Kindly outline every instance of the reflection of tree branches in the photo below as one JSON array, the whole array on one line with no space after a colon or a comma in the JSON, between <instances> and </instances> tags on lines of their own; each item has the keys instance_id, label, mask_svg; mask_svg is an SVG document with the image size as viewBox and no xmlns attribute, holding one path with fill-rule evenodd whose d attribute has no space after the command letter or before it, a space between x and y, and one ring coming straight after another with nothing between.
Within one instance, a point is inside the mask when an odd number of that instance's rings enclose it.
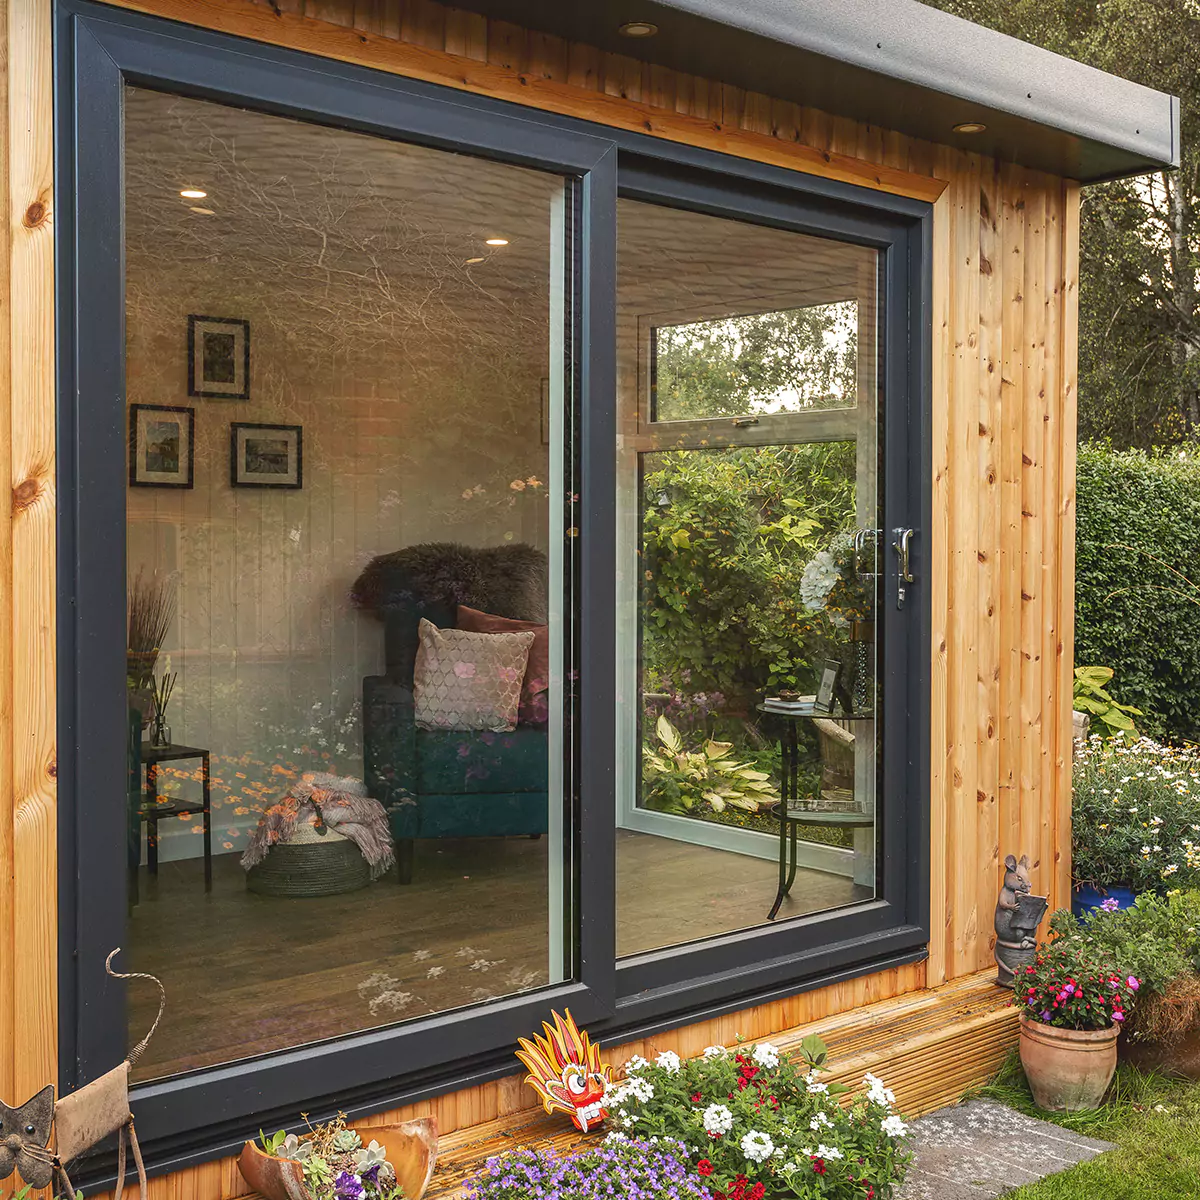
<instances>
[{"instance_id":1,"label":"reflection of tree branches","mask_svg":"<svg viewBox=\"0 0 1200 1200\"><path fill-rule=\"evenodd\" d=\"M525 272L530 284L490 289L463 261L462 229L452 224L412 178L424 164L410 156L437 152L395 148L397 159L383 179L372 174L382 144L358 135L227 110L198 101L170 100L165 118L151 135L144 125L130 140L127 175L130 280L182 277L235 303L241 296L269 321L330 351L362 353L379 344L394 349L417 337L456 343L468 353L491 354L515 343L545 339L546 298L543 272ZM202 162L215 216L199 215L178 204L162 203L163 179L179 146L189 163ZM513 179L510 205L528 208L524 179ZM128 298L133 312L153 298L134 284ZM263 161L240 151L242 142L254 153L270 145L276 153ZM281 147L294 155L284 172L277 167ZM488 176L501 204L507 199Z\"/></svg>"},{"instance_id":2,"label":"reflection of tree branches","mask_svg":"<svg viewBox=\"0 0 1200 1200\"><path fill-rule=\"evenodd\" d=\"M1121 543L1106 543L1104 549L1122 549L1138 555L1144 555L1153 562L1163 567L1180 581L1186 590L1147 583L1137 585L1145 590L1161 592L1181 598L1200 606L1200 585L1193 581L1189 577L1166 561L1144 547L1137 547ZM1118 595L1128 594L1134 591L1134 586L1113 590L1104 597L1106 601Z\"/></svg>"}]
</instances>

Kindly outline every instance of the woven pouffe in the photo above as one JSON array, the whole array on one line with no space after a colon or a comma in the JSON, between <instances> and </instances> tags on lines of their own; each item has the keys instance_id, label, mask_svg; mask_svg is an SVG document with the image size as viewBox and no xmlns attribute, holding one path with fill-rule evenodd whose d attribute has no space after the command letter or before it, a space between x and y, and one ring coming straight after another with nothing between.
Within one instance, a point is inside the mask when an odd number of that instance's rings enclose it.
<instances>
[{"instance_id":1,"label":"woven pouffe","mask_svg":"<svg viewBox=\"0 0 1200 1200\"><path fill-rule=\"evenodd\" d=\"M325 827L323 834L308 820L299 820L290 841L274 845L264 859L246 872L247 889L258 894L285 897L314 897L351 892L368 886L372 880L370 867L355 842Z\"/></svg>"}]
</instances>

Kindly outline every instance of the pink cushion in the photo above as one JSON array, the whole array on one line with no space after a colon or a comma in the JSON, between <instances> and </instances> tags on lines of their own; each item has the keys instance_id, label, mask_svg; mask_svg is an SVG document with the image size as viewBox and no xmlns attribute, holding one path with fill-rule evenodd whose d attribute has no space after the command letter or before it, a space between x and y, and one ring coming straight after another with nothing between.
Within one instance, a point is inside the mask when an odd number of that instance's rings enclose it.
<instances>
[{"instance_id":1,"label":"pink cushion","mask_svg":"<svg viewBox=\"0 0 1200 1200\"><path fill-rule=\"evenodd\" d=\"M518 719L520 724L545 726L548 719L549 662L550 658L549 630L547 625L502 617L459 605L457 611L457 627L461 630L482 633L508 633L532 631L535 635L530 651L522 688Z\"/></svg>"}]
</instances>

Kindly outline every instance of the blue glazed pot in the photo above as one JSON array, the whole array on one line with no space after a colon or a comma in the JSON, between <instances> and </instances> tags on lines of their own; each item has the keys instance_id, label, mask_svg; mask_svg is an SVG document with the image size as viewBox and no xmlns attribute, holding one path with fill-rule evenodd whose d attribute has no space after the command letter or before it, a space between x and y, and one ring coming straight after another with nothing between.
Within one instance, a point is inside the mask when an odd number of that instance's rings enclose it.
<instances>
[{"instance_id":1,"label":"blue glazed pot","mask_svg":"<svg viewBox=\"0 0 1200 1200\"><path fill-rule=\"evenodd\" d=\"M1104 889L1098 889L1088 885L1081 885L1072 890L1072 912L1078 918L1086 912L1100 908L1101 902L1107 899L1117 899L1119 909L1134 907L1135 893L1131 888L1120 885L1111 885Z\"/></svg>"}]
</instances>

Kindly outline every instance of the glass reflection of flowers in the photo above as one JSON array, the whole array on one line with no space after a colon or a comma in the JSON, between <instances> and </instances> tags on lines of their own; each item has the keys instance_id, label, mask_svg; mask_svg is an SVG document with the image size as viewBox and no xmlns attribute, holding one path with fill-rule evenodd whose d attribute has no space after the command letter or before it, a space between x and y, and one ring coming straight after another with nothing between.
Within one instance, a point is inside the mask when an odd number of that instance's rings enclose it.
<instances>
[{"instance_id":1,"label":"glass reflection of flowers","mask_svg":"<svg viewBox=\"0 0 1200 1200\"><path fill-rule=\"evenodd\" d=\"M808 611L824 610L835 628L847 628L852 621L871 620L874 611L873 576L862 569L863 559L863 540L850 531L836 535L826 548L817 552L805 567L800 580L800 599Z\"/></svg>"}]
</instances>

